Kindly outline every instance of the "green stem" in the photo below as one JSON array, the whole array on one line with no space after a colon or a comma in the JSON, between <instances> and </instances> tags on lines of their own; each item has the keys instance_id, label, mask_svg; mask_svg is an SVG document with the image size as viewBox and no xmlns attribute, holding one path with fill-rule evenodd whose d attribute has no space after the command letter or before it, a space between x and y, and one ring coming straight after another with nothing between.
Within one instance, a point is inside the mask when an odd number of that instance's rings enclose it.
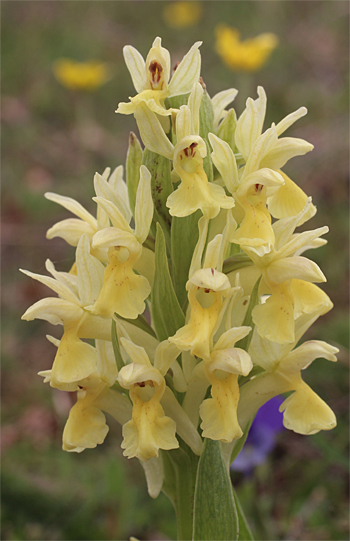
<instances>
[{"instance_id":1,"label":"green stem","mask_svg":"<svg viewBox=\"0 0 350 541\"><path fill-rule=\"evenodd\" d=\"M178 541L192 541L193 523L194 495L198 462L198 458L186 445L182 443L179 449L170 451L163 454L166 478L166 481L163 486L163 490L167 496L171 499L175 509L177 521L177 535Z\"/></svg>"}]
</instances>

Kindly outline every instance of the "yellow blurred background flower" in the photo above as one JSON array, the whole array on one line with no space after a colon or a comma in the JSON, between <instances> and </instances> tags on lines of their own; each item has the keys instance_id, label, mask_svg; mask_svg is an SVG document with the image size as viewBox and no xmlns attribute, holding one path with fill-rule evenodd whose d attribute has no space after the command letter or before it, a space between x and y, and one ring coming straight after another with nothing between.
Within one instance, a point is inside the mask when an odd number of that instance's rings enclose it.
<instances>
[{"instance_id":1,"label":"yellow blurred background flower","mask_svg":"<svg viewBox=\"0 0 350 541\"><path fill-rule=\"evenodd\" d=\"M264 33L252 38L240 41L240 33L237 29L229 27L225 25L219 25L216 29L216 51L228 67L235 70L252 71L257 71L266 63L272 52L278 46L278 37L272 33Z\"/></svg>"},{"instance_id":2,"label":"yellow blurred background flower","mask_svg":"<svg viewBox=\"0 0 350 541\"><path fill-rule=\"evenodd\" d=\"M110 77L110 72L106 63L95 61L79 62L69 59L62 58L56 61L53 66L53 71L56 78L63 86L72 90L93 91L103 85Z\"/></svg>"},{"instance_id":3,"label":"yellow blurred background flower","mask_svg":"<svg viewBox=\"0 0 350 541\"><path fill-rule=\"evenodd\" d=\"M163 17L165 22L169 27L178 28L178 29L183 28L189 27L194 25L198 22L201 17L202 13L202 7L200 2L196 1L182 1L178 2L169 2L165 7L163 11Z\"/></svg>"}]
</instances>

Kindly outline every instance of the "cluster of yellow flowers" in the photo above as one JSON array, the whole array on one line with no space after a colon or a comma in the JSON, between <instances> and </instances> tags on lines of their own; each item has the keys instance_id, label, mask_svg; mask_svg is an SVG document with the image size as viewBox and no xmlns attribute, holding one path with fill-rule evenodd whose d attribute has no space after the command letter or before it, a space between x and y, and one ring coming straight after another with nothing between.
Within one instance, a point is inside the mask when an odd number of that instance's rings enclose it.
<instances>
[{"instance_id":1,"label":"cluster of yellow flowers","mask_svg":"<svg viewBox=\"0 0 350 541\"><path fill-rule=\"evenodd\" d=\"M78 91L94 91L110 79L110 70L107 64L98 61L78 62L70 59L62 58L53 63L53 72L56 78L62 85L71 90Z\"/></svg>"},{"instance_id":2,"label":"cluster of yellow flowers","mask_svg":"<svg viewBox=\"0 0 350 541\"><path fill-rule=\"evenodd\" d=\"M240 40L240 32L235 28L231 28L224 24L220 24L216 29L216 42L215 47L217 52L227 66L232 69L251 72L256 71L263 67L278 44L278 37L272 33L264 33L252 38L244 40Z\"/></svg>"},{"instance_id":3,"label":"cluster of yellow flowers","mask_svg":"<svg viewBox=\"0 0 350 541\"><path fill-rule=\"evenodd\" d=\"M308 111L302 107L263 132L267 96L261 86L256 100L249 98L238 120L234 109L226 109L238 92L230 88L210 98L200 77L200 42L195 43L171 75L170 54L156 38L145 60L131 45L124 48L124 57L137 93L128 103L119 103L117 113L134 115L145 148L143 152L135 135L131 133L124 183L122 166L94 175L96 218L71 198L49 193L45 196L77 216L55 224L47 233L48 238L60 237L76 248L75 263L69 273L57 271L49 259L45 265L52 277L23 272L51 288L59 297L42 299L25 311L24 320L42 319L64 328L61 340L47 337L58 348L52 369L40 373L53 388L77 392L77 401L70 413L63 435L63 450L80 452L103 442L108 431L104 413L108 413L122 425L124 455L141 459L152 496L159 494L163 478L162 454L158 451L178 448L180 438L199 456L204 438L220 441L228 461L235 443L260 406L277 394L290 393L281 407L286 427L305 435L332 428L337 424L333 412L302 379L300 372L319 356L334 362L337 348L317 339L294 347L313 322L333 307L329 297L315 284L326 280L318 266L302 255L305 251L323 245L327 227L295 234L295 230L317 212L309 197L281 170L289 159L310 152L312 145L302 140L281 135Z\"/></svg>"},{"instance_id":4,"label":"cluster of yellow flowers","mask_svg":"<svg viewBox=\"0 0 350 541\"><path fill-rule=\"evenodd\" d=\"M163 18L166 24L170 27L177 29L181 29L190 27L196 24L200 20L203 11L201 3L197 0L193 1L188 1L170 2L166 3L163 10Z\"/></svg>"}]
</instances>

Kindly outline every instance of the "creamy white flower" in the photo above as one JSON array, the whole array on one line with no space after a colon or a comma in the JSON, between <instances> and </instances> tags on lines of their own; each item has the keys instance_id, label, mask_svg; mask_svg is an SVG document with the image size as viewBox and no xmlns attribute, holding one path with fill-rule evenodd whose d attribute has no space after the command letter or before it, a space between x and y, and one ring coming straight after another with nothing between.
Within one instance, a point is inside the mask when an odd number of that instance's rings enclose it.
<instances>
[{"instance_id":1,"label":"creamy white flower","mask_svg":"<svg viewBox=\"0 0 350 541\"><path fill-rule=\"evenodd\" d=\"M175 96L185 94L190 92L194 83L198 81L200 73L201 57L198 49L202 42L196 42L178 65L170 81L170 54L161 44L161 38L157 37L154 41L145 61L137 50L131 46L125 46L123 50L125 62L130 73L135 88L138 93L135 97L131 97L129 103L119 103L118 108L116 112L123 114L132 114L136 112L140 104L144 104L149 109L159 115L164 116L170 115L172 110L165 108L164 103L165 99Z\"/></svg>"}]
</instances>

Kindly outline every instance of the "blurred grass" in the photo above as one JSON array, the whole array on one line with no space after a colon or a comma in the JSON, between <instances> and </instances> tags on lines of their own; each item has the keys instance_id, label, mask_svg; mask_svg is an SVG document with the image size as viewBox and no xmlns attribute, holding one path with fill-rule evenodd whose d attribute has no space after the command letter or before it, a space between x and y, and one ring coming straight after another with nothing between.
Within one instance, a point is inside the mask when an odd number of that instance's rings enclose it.
<instances>
[{"instance_id":1,"label":"blurred grass","mask_svg":"<svg viewBox=\"0 0 350 541\"><path fill-rule=\"evenodd\" d=\"M56 329L43 322L24 323L19 318L28 306L48 294L45 287L20 275L19 267L42 273L47 256L63 271L70 267L75 251L59 239L45 240L45 229L68 214L42 196L47 190L77 198L92 210L93 173L125 162L129 130L137 130L133 118L114 114L118 102L135 93L122 56L122 46L131 43L145 56L155 36L162 36L164 46L170 50L174 66L196 40L202 40L202 73L210 95L231 86L240 89L234 105L239 115L248 96L255 97L257 84L264 86L268 97L267 126L304 104L310 113L289 130L287 135L305 138L316 146L311 154L292 160L285 170L312 197L319 211L307 228L329 225L328 245L310 254L329 278L324 288L335 304L335 309L316 324L306 336L329 341L341 349L337 366L323 360L314 362L305 373L305 379L337 413L338 426L335 430L306 438L287 431L282 433L276 451L251 479L235 474L234 480L257 539L348 539L348 272L348 20L348 3L339 1L214 1L203 2L203 16L197 25L182 31L166 27L161 15L165 2L91 2L2 1L2 234L3 262L2 377L3 421L2 536L3 540L106 539L127 539L131 534L141 539L175 539L175 518L170 503L163 495L153 502L147 495L143 473L137 461L121 458L120 429L111 423L111 431L102 447L77 455L61 452L60 436L72 401L69 396L46 387L35 373L51 367L55 348L45 340L45 333L55 334ZM244 38L271 31L279 35L280 45L262 71L254 74L228 71L214 51L216 25L223 22L240 29ZM52 63L62 56L81 61L94 59L110 63L113 78L93 94L75 94L60 86L52 74Z\"/></svg>"}]
</instances>

